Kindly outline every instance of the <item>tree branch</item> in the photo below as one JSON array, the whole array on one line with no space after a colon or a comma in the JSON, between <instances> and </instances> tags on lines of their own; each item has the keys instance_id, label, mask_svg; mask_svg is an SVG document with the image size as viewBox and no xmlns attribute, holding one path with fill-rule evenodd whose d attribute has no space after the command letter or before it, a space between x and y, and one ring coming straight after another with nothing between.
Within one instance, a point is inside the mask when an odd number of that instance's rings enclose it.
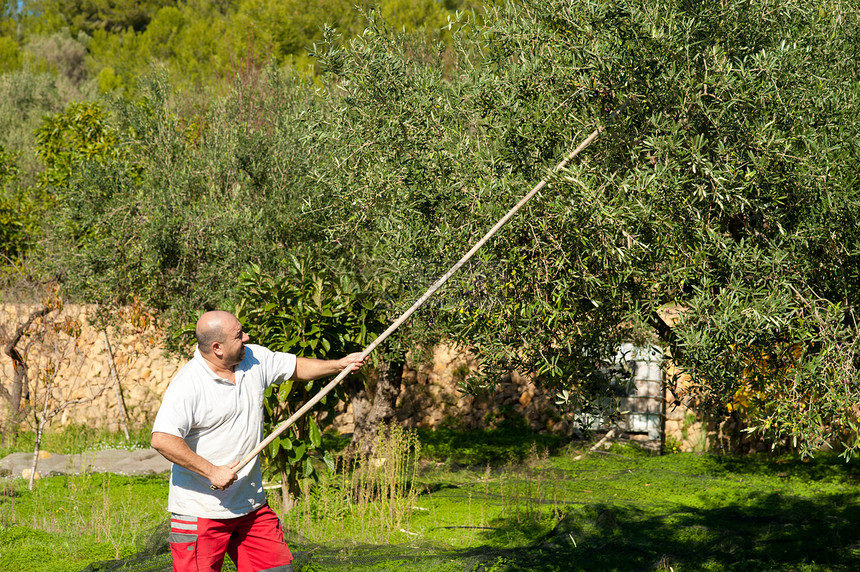
<instances>
[{"instance_id":1,"label":"tree branch","mask_svg":"<svg viewBox=\"0 0 860 572\"><path fill-rule=\"evenodd\" d=\"M14 410L19 411L21 397L27 387L28 379L28 375L27 366L24 358L16 347L28 328L32 325L34 321L45 316L54 309L48 306L44 306L43 308L33 311L25 322L19 326L4 346L4 353L10 357L13 363L13 367L15 372L11 390L7 389L5 385L0 385L0 396L7 401Z\"/></svg>"},{"instance_id":2,"label":"tree branch","mask_svg":"<svg viewBox=\"0 0 860 572\"><path fill-rule=\"evenodd\" d=\"M651 312L646 318L648 324L656 330L658 335L671 349L673 359L677 360L681 359L682 355L677 345L677 336L672 327L657 310Z\"/></svg>"}]
</instances>

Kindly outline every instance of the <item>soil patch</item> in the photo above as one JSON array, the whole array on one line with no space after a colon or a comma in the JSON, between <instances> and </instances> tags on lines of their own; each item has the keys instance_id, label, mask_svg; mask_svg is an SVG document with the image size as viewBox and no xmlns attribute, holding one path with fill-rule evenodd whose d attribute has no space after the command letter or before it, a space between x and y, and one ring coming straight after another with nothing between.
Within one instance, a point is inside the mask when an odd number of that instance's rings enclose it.
<instances>
[{"instance_id":1,"label":"soil patch","mask_svg":"<svg viewBox=\"0 0 860 572\"><path fill-rule=\"evenodd\" d=\"M120 449L110 449L70 455L54 454L47 452L41 452L36 472L41 477L87 473L112 473L131 476L135 475L156 474L169 471L172 464L152 448L129 451ZM32 467L33 453L20 452L11 454L0 460L0 476L28 477Z\"/></svg>"}]
</instances>

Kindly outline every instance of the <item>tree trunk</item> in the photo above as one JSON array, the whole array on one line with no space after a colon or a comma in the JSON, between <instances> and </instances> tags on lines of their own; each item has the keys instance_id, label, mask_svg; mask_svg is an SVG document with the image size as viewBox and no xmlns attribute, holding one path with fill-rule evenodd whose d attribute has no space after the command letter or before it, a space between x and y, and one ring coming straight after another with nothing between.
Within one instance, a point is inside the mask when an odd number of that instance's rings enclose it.
<instances>
[{"instance_id":1,"label":"tree trunk","mask_svg":"<svg viewBox=\"0 0 860 572\"><path fill-rule=\"evenodd\" d=\"M370 454L373 449L375 437L380 426L393 420L396 410L396 401L401 391L404 363L383 361L377 371L377 380L371 404L366 388L359 391L352 401L355 425L351 447L362 454Z\"/></svg>"},{"instance_id":2,"label":"tree trunk","mask_svg":"<svg viewBox=\"0 0 860 572\"><path fill-rule=\"evenodd\" d=\"M28 484L28 490L32 491L34 486L34 481L36 476L43 432L45 423L41 421L38 425L36 433L34 450Z\"/></svg>"},{"instance_id":3,"label":"tree trunk","mask_svg":"<svg viewBox=\"0 0 860 572\"><path fill-rule=\"evenodd\" d=\"M128 426L126 420L127 416L127 412L121 390L119 378L114 364L112 350L106 330L103 330L102 332L109 364L110 375L113 381L120 419L121 425L124 431L126 442L130 441Z\"/></svg>"},{"instance_id":4,"label":"tree trunk","mask_svg":"<svg viewBox=\"0 0 860 572\"><path fill-rule=\"evenodd\" d=\"M2 435L0 435L0 442L3 446L12 445L16 441L19 425L23 420L22 401L22 397L29 399L28 392L24 390L28 385L27 371L25 365L21 365L13 359L13 377L10 391L3 387L1 393L6 402L5 408L7 412L2 428ZM16 355L18 353L13 347L13 351Z\"/></svg>"},{"instance_id":5,"label":"tree trunk","mask_svg":"<svg viewBox=\"0 0 860 572\"><path fill-rule=\"evenodd\" d=\"M282 467L280 471L281 480L282 510L285 512L290 510L296 506L299 492L297 479L293 478L295 474L295 468L291 465L287 467Z\"/></svg>"},{"instance_id":6,"label":"tree trunk","mask_svg":"<svg viewBox=\"0 0 860 572\"><path fill-rule=\"evenodd\" d=\"M18 425L23 419L23 401L29 400L29 387L28 370L25 358L18 349L17 345L27 330L35 320L48 314L53 309L46 306L31 313L28 318L5 343L3 349L4 353L9 356L13 363L14 372L11 387L0 386L0 394L7 403L9 413L2 431L2 441L5 446L10 436L14 440L17 435Z\"/></svg>"}]
</instances>

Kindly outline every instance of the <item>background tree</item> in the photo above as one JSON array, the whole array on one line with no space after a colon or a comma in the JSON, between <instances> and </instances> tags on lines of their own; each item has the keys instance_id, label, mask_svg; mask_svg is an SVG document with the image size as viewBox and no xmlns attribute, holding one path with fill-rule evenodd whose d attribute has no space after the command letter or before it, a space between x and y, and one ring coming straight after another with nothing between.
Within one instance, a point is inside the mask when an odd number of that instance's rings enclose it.
<instances>
[{"instance_id":1,"label":"background tree","mask_svg":"<svg viewBox=\"0 0 860 572\"><path fill-rule=\"evenodd\" d=\"M68 102L60 93L55 80L50 74L36 74L24 71L18 71L0 75L0 124L5 126L0 136L0 144L11 154L15 156L15 162L19 173L18 186L24 188L35 186L38 174L43 168L36 154L36 145L34 133L41 123L44 115L60 112Z\"/></svg>"},{"instance_id":2,"label":"background tree","mask_svg":"<svg viewBox=\"0 0 860 572\"><path fill-rule=\"evenodd\" d=\"M147 72L154 61L166 67L172 84L185 90L212 89L224 94L235 78L249 68L260 68L269 63L294 66L305 74L315 63L308 55L314 43L322 39L322 31L326 25L337 28L344 37L353 37L362 31L364 17L359 9L368 9L369 5L338 0L308 3L299 1L244 0L236 3L189 3L162 6L152 11L151 18L143 28L125 27L121 29L103 25L91 31L92 41L89 46L91 75L98 78L103 91L119 87L133 91L140 76ZM379 5L379 10L389 14L399 28L435 30L445 25L450 11L435 2L408 5L387 0Z\"/></svg>"},{"instance_id":3,"label":"background tree","mask_svg":"<svg viewBox=\"0 0 860 572\"><path fill-rule=\"evenodd\" d=\"M40 234L40 220L48 205L37 183L40 166L35 151L35 140L33 132L41 120L41 116L59 109L61 98L51 75L18 71L0 76L0 123L7 126L0 137L0 277L4 284L19 277L22 271L21 266L31 248L37 244Z\"/></svg>"},{"instance_id":4,"label":"background tree","mask_svg":"<svg viewBox=\"0 0 860 572\"><path fill-rule=\"evenodd\" d=\"M67 28L47 36L37 36L30 39L24 51L24 62L27 69L36 73L50 73L64 80L71 85L71 89L77 88L87 77L87 70L85 64L89 37L82 33L73 38Z\"/></svg>"},{"instance_id":5,"label":"background tree","mask_svg":"<svg viewBox=\"0 0 860 572\"><path fill-rule=\"evenodd\" d=\"M57 32L65 28L75 35L80 31L90 35L96 30L119 31L130 29L141 30L145 28L159 8L171 4L166 0L146 0L142 1L120 0L25 0L19 3L21 14L25 14L31 19L30 26L37 31L44 33Z\"/></svg>"},{"instance_id":6,"label":"background tree","mask_svg":"<svg viewBox=\"0 0 860 572\"><path fill-rule=\"evenodd\" d=\"M13 262L25 252L37 224L32 215L34 210L31 205L22 203L18 193L14 187L18 174L15 156L0 147L0 254L6 263Z\"/></svg>"},{"instance_id":7,"label":"background tree","mask_svg":"<svg viewBox=\"0 0 860 572\"><path fill-rule=\"evenodd\" d=\"M0 73L6 73L20 69L21 65L21 59L20 48L18 44L14 39L4 36L0 36Z\"/></svg>"},{"instance_id":8,"label":"background tree","mask_svg":"<svg viewBox=\"0 0 860 572\"><path fill-rule=\"evenodd\" d=\"M850 342L857 330L851 311L856 293L854 216L857 163L856 133L844 115L856 111L857 94L854 32L833 32L858 17L848 2L825 12L806 2L746 5L699 4L692 13L682 4L530 3L507 9L481 31L488 47L479 66L454 71L450 81L433 81L438 64L424 64L420 52L379 28L342 51L330 49L325 66L340 77L337 88L346 94L338 130L352 163L329 195L341 199L341 212L352 212L380 250L363 258L420 259L421 249L447 256L460 237L477 235L553 163L596 125L609 123L609 112L631 98L634 102L589 153L554 182L553 190L519 216L482 256L475 281L463 281L448 294L444 316L452 318L449 334L474 347L489 375L512 369L535 372L546 387L568 390L578 408L599 404L607 386L596 372L613 360L619 342L650 327L694 381L688 390L712 412L724 411L744 383L754 383L759 397L752 427L776 438L793 437L809 445L840 445L842 431L849 428L858 386L854 366L836 368L827 356L838 353L837 363L855 364ZM684 308L675 321L666 318L666 308ZM795 407L801 394L816 406ZM750 14L769 14L763 23Z\"/></svg>"}]
</instances>

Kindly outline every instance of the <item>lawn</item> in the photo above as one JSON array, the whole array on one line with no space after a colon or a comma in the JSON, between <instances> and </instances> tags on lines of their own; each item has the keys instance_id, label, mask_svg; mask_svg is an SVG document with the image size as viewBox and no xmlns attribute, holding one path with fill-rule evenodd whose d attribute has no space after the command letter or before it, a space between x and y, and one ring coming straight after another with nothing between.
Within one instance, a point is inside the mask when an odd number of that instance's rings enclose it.
<instances>
[{"instance_id":1,"label":"lawn","mask_svg":"<svg viewBox=\"0 0 860 572\"><path fill-rule=\"evenodd\" d=\"M284 527L300 572L335 570L469 571L668 570L814 571L860 569L860 464L828 455L806 460L789 457L750 456L738 457L682 453L657 456L625 446L583 455L585 443L550 448L552 454L514 452L506 462L462 465L430 446L410 463L393 464L391 455L373 465L381 479L373 482L359 471L329 476L284 516ZM23 481L5 480L0 498L0 570L64 571L97 570L114 569L114 558L127 559L144 547L164 550L163 532L154 533L165 522L166 476L127 478L113 474L42 478L31 493ZM122 570L170 570L169 558L148 553L147 559L128 561ZM275 509L281 507L277 488L270 493ZM394 501L379 491L397 490ZM386 464L400 468L385 476Z\"/></svg>"},{"instance_id":2,"label":"lawn","mask_svg":"<svg viewBox=\"0 0 860 572\"><path fill-rule=\"evenodd\" d=\"M420 506L430 509L413 518L411 531L462 550L497 549L498 570L841 570L860 570L860 506L857 501L859 471L836 457L808 461L756 457L730 458L707 455L679 454L656 457L621 449L573 461L570 456L549 458L514 467L481 473L467 470L421 476L435 491L422 496Z\"/></svg>"}]
</instances>

